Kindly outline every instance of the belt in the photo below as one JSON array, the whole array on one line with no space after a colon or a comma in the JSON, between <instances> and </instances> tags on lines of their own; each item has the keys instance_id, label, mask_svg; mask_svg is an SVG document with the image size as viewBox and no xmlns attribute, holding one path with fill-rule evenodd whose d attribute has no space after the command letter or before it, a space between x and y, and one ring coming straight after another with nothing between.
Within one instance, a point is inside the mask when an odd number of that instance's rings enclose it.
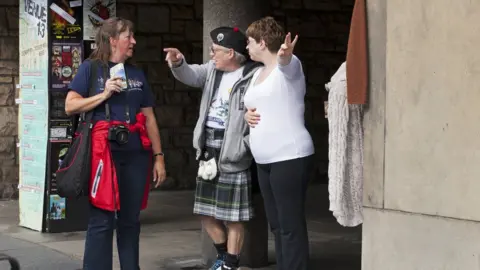
<instances>
[{"instance_id":1,"label":"belt","mask_svg":"<svg viewBox=\"0 0 480 270\"><path fill-rule=\"evenodd\" d=\"M210 128L207 127L208 133L209 131L212 135L213 133L213 139L216 140L220 140L224 138L225 131L224 129L220 129Z\"/></svg>"}]
</instances>

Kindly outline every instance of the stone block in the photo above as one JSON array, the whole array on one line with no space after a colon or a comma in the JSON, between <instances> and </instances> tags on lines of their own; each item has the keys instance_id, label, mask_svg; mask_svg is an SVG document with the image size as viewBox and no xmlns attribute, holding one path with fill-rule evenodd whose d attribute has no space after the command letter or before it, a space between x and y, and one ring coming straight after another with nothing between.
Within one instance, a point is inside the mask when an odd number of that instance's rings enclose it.
<instances>
[{"instance_id":1,"label":"stone block","mask_svg":"<svg viewBox=\"0 0 480 270\"><path fill-rule=\"evenodd\" d=\"M170 26L170 9L166 6L159 6L143 5L139 5L138 8L138 17L137 26L138 32L147 33L165 33L169 32Z\"/></svg>"},{"instance_id":2,"label":"stone block","mask_svg":"<svg viewBox=\"0 0 480 270\"><path fill-rule=\"evenodd\" d=\"M164 47L171 48L177 48L186 58L188 62L190 62L188 58L190 53L189 44L184 40L183 33L182 35L182 39L180 40L168 40L166 39L164 43ZM171 38L174 35L170 35Z\"/></svg>"},{"instance_id":3,"label":"stone block","mask_svg":"<svg viewBox=\"0 0 480 270\"><path fill-rule=\"evenodd\" d=\"M274 8L279 8L281 4L281 1L279 0L270 0L271 7Z\"/></svg>"},{"instance_id":4,"label":"stone block","mask_svg":"<svg viewBox=\"0 0 480 270\"><path fill-rule=\"evenodd\" d=\"M191 21L187 21L186 24L186 36L187 40L196 41L201 41L203 38L203 23L200 21L195 20Z\"/></svg>"},{"instance_id":5,"label":"stone block","mask_svg":"<svg viewBox=\"0 0 480 270\"><path fill-rule=\"evenodd\" d=\"M1 174L1 178L0 178L3 183L11 183L18 184L19 180L19 168L16 166L4 166L0 168Z\"/></svg>"},{"instance_id":6,"label":"stone block","mask_svg":"<svg viewBox=\"0 0 480 270\"><path fill-rule=\"evenodd\" d=\"M18 46L19 46L18 42L18 38L12 37L4 37L0 38L0 59L2 59L15 60L19 58L19 51Z\"/></svg>"},{"instance_id":7,"label":"stone block","mask_svg":"<svg viewBox=\"0 0 480 270\"><path fill-rule=\"evenodd\" d=\"M184 42L185 40L185 36L182 34L166 34L168 35L163 35L163 37L164 41L169 42L175 42L180 41ZM164 46L166 47L168 46L166 42Z\"/></svg>"},{"instance_id":8,"label":"stone block","mask_svg":"<svg viewBox=\"0 0 480 270\"><path fill-rule=\"evenodd\" d=\"M162 106L155 108L155 111L157 116L158 122L160 127L179 127L183 125L184 123L184 117L183 108L179 106Z\"/></svg>"},{"instance_id":9,"label":"stone block","mask_svg":"<svg viewBox=\"0 0 480 270\"><path fill-rule=\"evenodd\" d=\"M18 187L18 182L16 183L0 183L0 199L4 199L8 200L17 199L18 197L18 190L17 185Z\"/></svg>"},{"instance_id":10,"label":"stone block","mask_svg":"<svg viewBox=\"0 0 480 270\"><path fill-rule=\"evenodd\" d=\"M309 126L313 124L313 110L311 102L310 103L307 99L305 102L305 110L304 114L305 122L306 126Z\"/></svg>"},{"instance_id":11,"label":"stone block","mask_svg":"<svg viewBox=\"0 0 480 270\"><path fill-rule=\"evenodd\" d=\"M160 135L162 147L162 149L169 149L173 148L173 141L171 137L172 132L171 129L165 128L160 127Z\"/></svg>"},{"instance_id":12,"label":"stone block","mask_svg":"<svg viewBox=\"0 0 480 270\"><path fill-rule=\"evenodd\" d=\"M161 3L171 4L182 5L193 5L194 0L157 0Z\"/></svg>"},{"instance_id":13,"label":"stone block","mask_svg":"<svg viewBox=\"0 0 480 270\"><path fill-rule=\"evenodd\" d=\"M195 189L196 183L196 177L198 172L198 168L196 166L192 167L190 163L186 168L182 168L182 170L178 170L177 173L177 179L176 186L177 184L177 189Z\"/></svg>"},{"instance_id":14,"label":"stone block","mask_svg":"<svg viewBox=\"0 0 480 270\"><path fill-rule=\"evenodd\" d=\"M187 149L186 147L186 152L187 156L188 164L196 170L198 170L198 162L196 158L196 150L194 149L192 143ZM192 128L188 128L193 135L193 126ZM188 129L186 128L181 128L184 129Z\"/></svg>"},{"instance_id":15,"label":"stone block","mask_svg":"<svg viewBox=\"0 0 480 270\"><path fill-rule=\"evenodd\" d=\"M325 89L325 86L323 85L307 85L306 97L308 101L309 100L313 98L322 98L323 100L327 100L328 98L328 93Z\"/></svg>"},{"instance_id":16,"label":"stone block","mask_svg":"<svg viewBox=\"0 0 480 270\"><path fill-rule=\"evenodd\" d=\"M151 83L166 84L170 83L167 81L171 81L170 74L171 72L169 68L166 64L162 62L163 63L148 63L147 67L147 71L148 81ZM173 82L170 82L171 83L173 84Z\"/></svg>"},{"instance_id":17,"label":"stone block","mask_svg":"<svg viewBox=\"0 0 480 270\"><path fill-rule=\"evenodd\" d=\"M9 137L0 137L0 164L4 167L14 167L15 165L16 150L17 150L15 143L15 140L13 136ZM2 170L2 176L4 175ZM3 182L3 177L1 179Z\"/></svg>"},{"instance_id":18,"label":"stone block","mask_svg":"<svg viewBox=\"0 0 480 270\"><path fill-rule=\"evenodd\" d=\"M185 107L185 124L188 126L194 126L196 123L198 119L199 113L199 107L197 106L187 106L189 107Z\"/></svg>"},{"instance_id":19,"label":"stone block","mask_svg":"<svg viewBox=\"0 0 480 270\"><path fill-rule=\"evenodd\" d=\"M187 85L177 80L176 79L174 87L175 91L192 91L190 90L199 91L200 93L200 88L195 88ZM190 63L195 63L193 62L192 62ZM199 63L201 63L200 61Z\"/></svg>"},{"instance_id":20,"label":"stone block","mask_svg":"<svg viewBox=\"0 0 480 270\"><path fill-rule=\"evenodd\" d=\"M0 63L0 75L18 75L19 69L19 65L18 61L8 60L1 60Z\"/></svg>"},{"instance_id":21,"label":"stone block","mask_svg":"<svg viewBox=\"0 0 480 270\"><path fill-rule=\"evenodd\" d=\"M173 168L184 167L187 160L187 156L184 150L182 149L167 149L169 150L165 150L165 164L167 168Z\"/></svg>"},{"instance_id":22,"label":"stone block","mask_svg":"<svg viewBox=\"0 0 480 270\"><path fill-rule=\"evenodd\" d=\"M307 82L310 84L320 85L324 85L329 79L326 79L324 73L324 69L320 68L309 68L307 74Z\"/></svg>"},{"instance_id":23,"label":"stone block","mask_svg":"<svg viewBox=\"0 0 480 270\"><path fill-rule=\"evenodd\" d=\"M196 0L194 1L195 17L197 19L202 19L203 17L203 0Z\"/></svg>"},{"instance_id":24,"label":"stone block","mask_svg":"<svg viewBox=\"0 0 480 270\"><path fill-rule=\"evenodd\" d=\"M8 34L8 24L6 12L6 8L2 7L0 7L0 35L4 36Z\"/></svg>"},{"instance_id":25,"label":"stone block","mask_svg":"<svg viewBox=\"0 0 480 270\"><path fill-rule=\"evenodd\" d=\"M164 92L165 98L165 103L168 105L187 105L192 104L192 100L190 97L188 92L170 91L166 91Z\"/></svg>"},{"instance_id":26,"label":"stone block","mask_svg":"<svg viewBox=\"0 0 480 270\"><path fill-rule=\"evenodd\" d=\"M12 83L13 79L12 80L12 76L0 76L0 83Z\"/></svg>"},{"instance_id":27,"label":"stone block","mask_svg":"<svg viewBox=\"0 0 480 270\"><path fill-rule=\"evenodd\" d=\"M176 129L174 130L173 143L175 147L188 147L192 146L193 136L193 129L191 128L179 128L181 129Z\"/></svg>"},{"instance_id":28,"label":"stone block","mask_svg":"<svg viewBox=\"0 0 480 270\"><path fill-rule=\"evenodd\" d=\"M19 8L18 6L16 7L10 7L6 9L7 13L7 19L9 30L17 30L18 32L19 26Z\"/></svg>"},{"instance_id":29,"label":"stone block","mask_svg":"<svg viewBox=\"0 0 480 270\"><path fill-rule=\"evenodd\" d=\"M161 105L165 104L164 97L164 91L161 85L153 85L152 87L152 91L155 98L155 104L157 105Z\"/></svg>"},{"instance_id":30,"label":"stone block","mask_svg":"<svg viewBox=\"0 0 480 270\"><path fill-rule=\"evenodd\" d=\"M340 1L329 1L309 0L303 0L304 5L305 9L312 10L331 11L340 11L342 8L342 2Z\"/></svg>"},{"instance_id":31,"label":"stone block","mask_svg":"<svg viewBox=\"0 0 480 270\"><path fill-rule=\"evenodd\" d=\"M1 0L2 7L3 6L18 6L19 2L16 0Z\"/></svg>"},{"instance_id":32,"label":"stone block","mask_svg":"<svg viewBox=\"0 0 480 270\"><path fill-rule=\"evenodd\" d=\"M116 0L117 2L117 6L119 6L123 4L141 4L158 3L158 1L156 0Z\"/></svg>"},{"instance_id":33,"label":"stone block","mask_svg":"<svg viewBox=\"0 0 480 270\"><path fill-rule=\"evenodd\" d=\"M0 136L13 136L17 135L17 111L15 107L0 107L0 115L3 117L0 117ZM0 142L0 152L2 148L1 146L3 142Z\"/></svg>"},{"instance_id":34,"label":"stone block","mask_svg":"<svg viewBox=\"0 0 480 270\"><path fill-rule=\"evenodd\" d=\"M283 0L281 4L282 8L285 9L302 9L303 6L302 1L303 0Z\"/></svg>"},{"instance_id":35,"label":"stone block","mask_svg":"<svg viewBox=\"0 0 480 270\"><path fill-rule=\"evenodd\" d=\"M0 106L11 105L15 104L14 103L15 93L15 88L13 84L11 83L7 84L0 84Z\"/></svg>"},{"instance_id":36,"label":"stone block","mask_svg":"<svg viewBox=\"0 0 480 270\"><path fill-rule=\"evenodd\" d=\"M162 38L159 36L149 36L138 35L136 38L137 43L135 47L135 51L134 58L137 61L143 62L164 61L162 46Z\"/></svg>"},{"instance_id":37,"label":"stone block","mask_svg":"<svg viewBox=\"0 0 480 270\"><path fill-rule=\"evenodd\" d=\"M194 19L194 10L192 6L178 5L172 5L171 8L171 18L174 19Z\"/></svg>"},{"instance_id":38,"label":"stone block","mask_svg":"<svg viewBox=\"0 0 480 270\"><path fill-rule=\"evenodd\" d=\"M181 34L185 33L186 23L184 20L172 20L171 23L171 33L177 34Z\"/></svg>"},{"instance_id":39,"label":"stone block","mask_svg":"<svg viewBox=\"0 0 480 270\"><path fill-rule=\"evenodd\" d=\"M116 12L117 16L122 17L126 19L133 21L131 22L136 22L136 17L137 19L136 12L136 5L130 4L128 4L118 3Z\"/></svg>"},{"instance_id":40,"label":"stone block","mask_svg":"<svg viewBox=\"0 0 480 270\"><path fill-rule=\"evenodd\" d=\"M301 33L303 37L326 37L326 28L324 24L319 20L314 19L316 20L303 20L300 24L299 34L300 33Z\"/></svg>"},{"instance_id":41,"label":"stone block","mask_svg":"<svg viewBox=\"0 0 480 270\"><path fill-rule=\"evenodd\" d=\"M324 40L322 39L302 39L301 42L298 43L298 51L304 52L313 51L323 51L324 49ZM334 47L332 45L332 51Z\"/></svg>"}]
</instances>

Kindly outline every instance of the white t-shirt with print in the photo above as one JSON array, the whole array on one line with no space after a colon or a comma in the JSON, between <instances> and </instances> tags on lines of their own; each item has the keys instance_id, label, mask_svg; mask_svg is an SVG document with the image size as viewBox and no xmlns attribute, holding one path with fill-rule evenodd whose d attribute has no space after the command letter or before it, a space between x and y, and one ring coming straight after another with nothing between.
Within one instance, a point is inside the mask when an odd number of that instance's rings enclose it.
<instances>
[{"instance_id":1,"label":"white t-shirt with print","mask_svg":"<svg viewBox=\"0 0 480 270\"><path fill-rule=\"evenodd\" d=\"M259 69L254 75L247 91L244 97L244 101L246 108L251 109L256 108L256 113L260 114L260 120L254 128L250 128L250 148L256 162L260 164L266 164L299 158L308 156L314 154L314 148L312 138L305 126L304 114L305 110L305 106L304 99L306 91L305 79L300 60L295 56L293 56L291 62L285 66L278 65L268 76L265 80L255 86L255 83L262 69Z\"/></svg>"},{"instance_id":2,"label":"white t-shirt with print","mask_svg":"<svg viewBox=\"0 0 480 270\"><path fill-rule=\"evenodd\" d=\"M218 89L215 96L213 97L211 102L210 107L207 118L206 126L211 128L220 129L225 129L225 122L228 116L229 104L229 99L231 91L235 83L241 78L242 74L244 68L242 67L232 72L224 72Z\"/></svg>"}]
</instances>

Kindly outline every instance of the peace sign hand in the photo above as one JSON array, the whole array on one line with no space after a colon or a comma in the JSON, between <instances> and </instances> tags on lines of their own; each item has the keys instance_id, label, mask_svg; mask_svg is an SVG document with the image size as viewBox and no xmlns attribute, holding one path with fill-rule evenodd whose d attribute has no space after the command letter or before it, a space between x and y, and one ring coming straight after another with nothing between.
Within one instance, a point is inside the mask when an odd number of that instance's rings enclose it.
<instances>
[{"instance_id":1,"label":"peace sign hand","mask_svg":"<svg viewBox=\"0 0 480 270\"><path fill-rule=\"evenodd\" d=\"M298 36L297 34L292 42L291 38L291 34L290 32L286 35L284 43L281 46L277 54L278 57L291 57L293 53L293 50L298 40Z\"/></svg>"}]
</instances>

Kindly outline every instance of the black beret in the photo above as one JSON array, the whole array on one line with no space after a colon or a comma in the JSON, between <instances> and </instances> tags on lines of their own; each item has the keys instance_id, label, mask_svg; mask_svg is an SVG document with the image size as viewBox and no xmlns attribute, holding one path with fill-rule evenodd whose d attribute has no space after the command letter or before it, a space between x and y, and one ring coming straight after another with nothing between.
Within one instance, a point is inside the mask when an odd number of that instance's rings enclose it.
<instances>
[{"instance_id":1,"label":"black beret","mask_svg":"<svg viewBox=\"0 0 480 270\"><path fill-rule=\"evenodd\" d=\"M233 28L229 27L218 27L210 32L211 40L212 38L213 43L233 50L246 56L247 56L247 48L246 50L247 42L247 37L236 27Z\"/></svg>"}]
</instances>

